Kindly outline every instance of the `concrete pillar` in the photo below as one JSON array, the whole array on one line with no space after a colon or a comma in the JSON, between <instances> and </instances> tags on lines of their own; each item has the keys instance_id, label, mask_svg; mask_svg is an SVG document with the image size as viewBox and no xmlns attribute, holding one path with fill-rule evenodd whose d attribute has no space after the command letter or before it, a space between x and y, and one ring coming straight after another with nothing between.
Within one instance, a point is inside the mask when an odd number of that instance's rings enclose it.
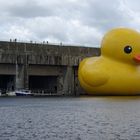
<instances>
[{"instance_id":1,"label":"concrete pillar","mask_svg":"<svg viewBox=\"0 0 140 140\"><path fill-rule=\"evenodd\" d=\"M60 95L64 94L63 91L63 75L59 75L57 79L57 94Z\"/></svg>"},{"instance_id":2,"label":"concrete pillar","mask_svg":"<svg viewBox=\"0 0 140 140\"><path fill-rule=\"evenodd\" d=\"M16 83L15 81L16 86L15 84L16 89L23 89L24 87L24 66L22 65L16 64Z\"/></svg>"},{"instance_id":3,"label":"concrete pillar","mask_svg":"<svg viewBox=\"0 0 140 140\"><path fill-rule=\"evenodd\" d=\"M82 89L80 87L80 84L78 78L78 67L76 65L74 68L74 92L75 96L79 96L81 93L82 92L78 89Z\"/></svg>"},{"instance_id":4,"label":"concrete pillar","mask_svg":"<svg viewBox=\"0 0 140 140\"><path fill-rule=\"evenodd\" d=\"M16 80L15 85L16 89L28 89L29 85L28 70L28 56L26 53L23 58L23 64L19 64L21 63L19 60L19 56L17 56L16 65Z\"/></svg>"},{"instance_id":5,"label":"concrete pillar","mask_svg":"<svg viewBox=\"0 0 140 140\"><path fill-rule=\"evenodd\" d=\"M29 67L28 60L28 55L25 55L24 66L24 87L25 89L29 89L29 76L28 71Z\"/></svg>"},{"instance_id":6,"label":"concrete pillar","mask_svg":"<svg viewBox=\"0 0 140 140\"><path fill-rule=\"evenodd\" d=\"M74 95L74 74L73 67L71 66L67 66L64 71L64 81L63 86L64 84L63 89L63 94L66 95Z\"/></svg>"},{"instance_id":7,"label":"concrete pillar","mask_svg":"<svg viewBox=\"0 0 140 140\"><path fill-rule=\"evenodd\" d=\"M29 68L29 61L28 63L29 57L29 53L27 51L27 47L25 42L24 47L24 54L25 52L24 59L24 63L23 61L24 65L24 87L25 89L29 89L29 76L28 72Z\"/></svg>"}]
</instances>

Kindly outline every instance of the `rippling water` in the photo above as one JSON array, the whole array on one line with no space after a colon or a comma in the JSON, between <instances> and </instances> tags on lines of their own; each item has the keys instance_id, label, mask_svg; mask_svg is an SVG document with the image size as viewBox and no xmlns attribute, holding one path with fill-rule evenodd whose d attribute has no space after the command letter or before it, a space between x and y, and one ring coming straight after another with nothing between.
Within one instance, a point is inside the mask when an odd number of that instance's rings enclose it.
<instances>
[{"instance_id":1,"label":"rippling water","mask_svg":"<svg viewBox=\"0 0 140 140\"><path fill-rule=\"evenodd\" d=\"M0 140L121 140L140 140L140 96L134 97L98 97L66 98L32 98L0 98Z\"/></svg>"}]
</instances>

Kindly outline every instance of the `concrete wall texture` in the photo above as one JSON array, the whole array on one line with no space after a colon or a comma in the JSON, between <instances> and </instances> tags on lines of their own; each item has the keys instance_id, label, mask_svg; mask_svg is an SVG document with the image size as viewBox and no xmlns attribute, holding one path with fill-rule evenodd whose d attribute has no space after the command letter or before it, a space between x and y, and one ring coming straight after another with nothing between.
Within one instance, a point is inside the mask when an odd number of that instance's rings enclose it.
<instances>
[{"instance_id":1,"label":"concrete wall texture","mask_svg":"<svg viewBox=\"0 0 140 140\"><path fill-rule=\"evenodd\" d=\"M0 88L5 88L11 90L11 87L8 85L13 85L12 90L19 89L29 89L33 91L35 93L39 95L40 94L46 94L75 95L84 94L84 92L81 88L79 84L77 74L79 62L85 57L96 56L100 55L100 49L98 48L94 48L75 46L66 46L60 45L44 44L31 43L11 42L7 42L1 41L0 44ZM3 81L5 82L3 85Z\"/></svg>"}]
</instances>

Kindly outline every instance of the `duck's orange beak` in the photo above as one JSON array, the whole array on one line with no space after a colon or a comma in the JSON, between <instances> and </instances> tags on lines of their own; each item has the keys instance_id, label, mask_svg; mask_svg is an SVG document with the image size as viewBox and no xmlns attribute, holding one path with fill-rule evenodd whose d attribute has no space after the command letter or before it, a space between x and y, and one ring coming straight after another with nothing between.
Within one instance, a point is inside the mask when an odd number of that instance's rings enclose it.
<instances>
[{"instance_id":1,"label":"duck's orange beak","mask_svg":"<svg viewBox=\"0 0 140 140\"><path fill-rule=\"evenodd\" d=\"M134 56L134 60L139 63L140 63L140 54Z\"/></svg>"}]
</instances>

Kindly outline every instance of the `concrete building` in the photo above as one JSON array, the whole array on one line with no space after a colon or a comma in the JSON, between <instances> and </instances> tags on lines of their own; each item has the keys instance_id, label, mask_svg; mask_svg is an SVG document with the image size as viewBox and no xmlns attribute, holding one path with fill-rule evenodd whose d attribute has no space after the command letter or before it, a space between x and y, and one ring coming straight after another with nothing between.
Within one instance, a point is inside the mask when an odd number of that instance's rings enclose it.
<instances>
[{"instance_id":1,"label":"concrete building","mask_svg":"<svg viewBox=\"0 0 140 140\"><path fill-rule=\"evenodd\" d=\"M0 44L0 89L5 90L25 89L29 89L33 92L37 94L47 94L70 95L77 95L85 93L80 87L77 76L77 72L79 63L83 58L91 56L96 56L100 55L100 49L96 48L69 46L57 45L53 45L46 43L39 44L30 42L32 43L11 42L7 42L1 41Z\"/></svg>"}]
</instances>

